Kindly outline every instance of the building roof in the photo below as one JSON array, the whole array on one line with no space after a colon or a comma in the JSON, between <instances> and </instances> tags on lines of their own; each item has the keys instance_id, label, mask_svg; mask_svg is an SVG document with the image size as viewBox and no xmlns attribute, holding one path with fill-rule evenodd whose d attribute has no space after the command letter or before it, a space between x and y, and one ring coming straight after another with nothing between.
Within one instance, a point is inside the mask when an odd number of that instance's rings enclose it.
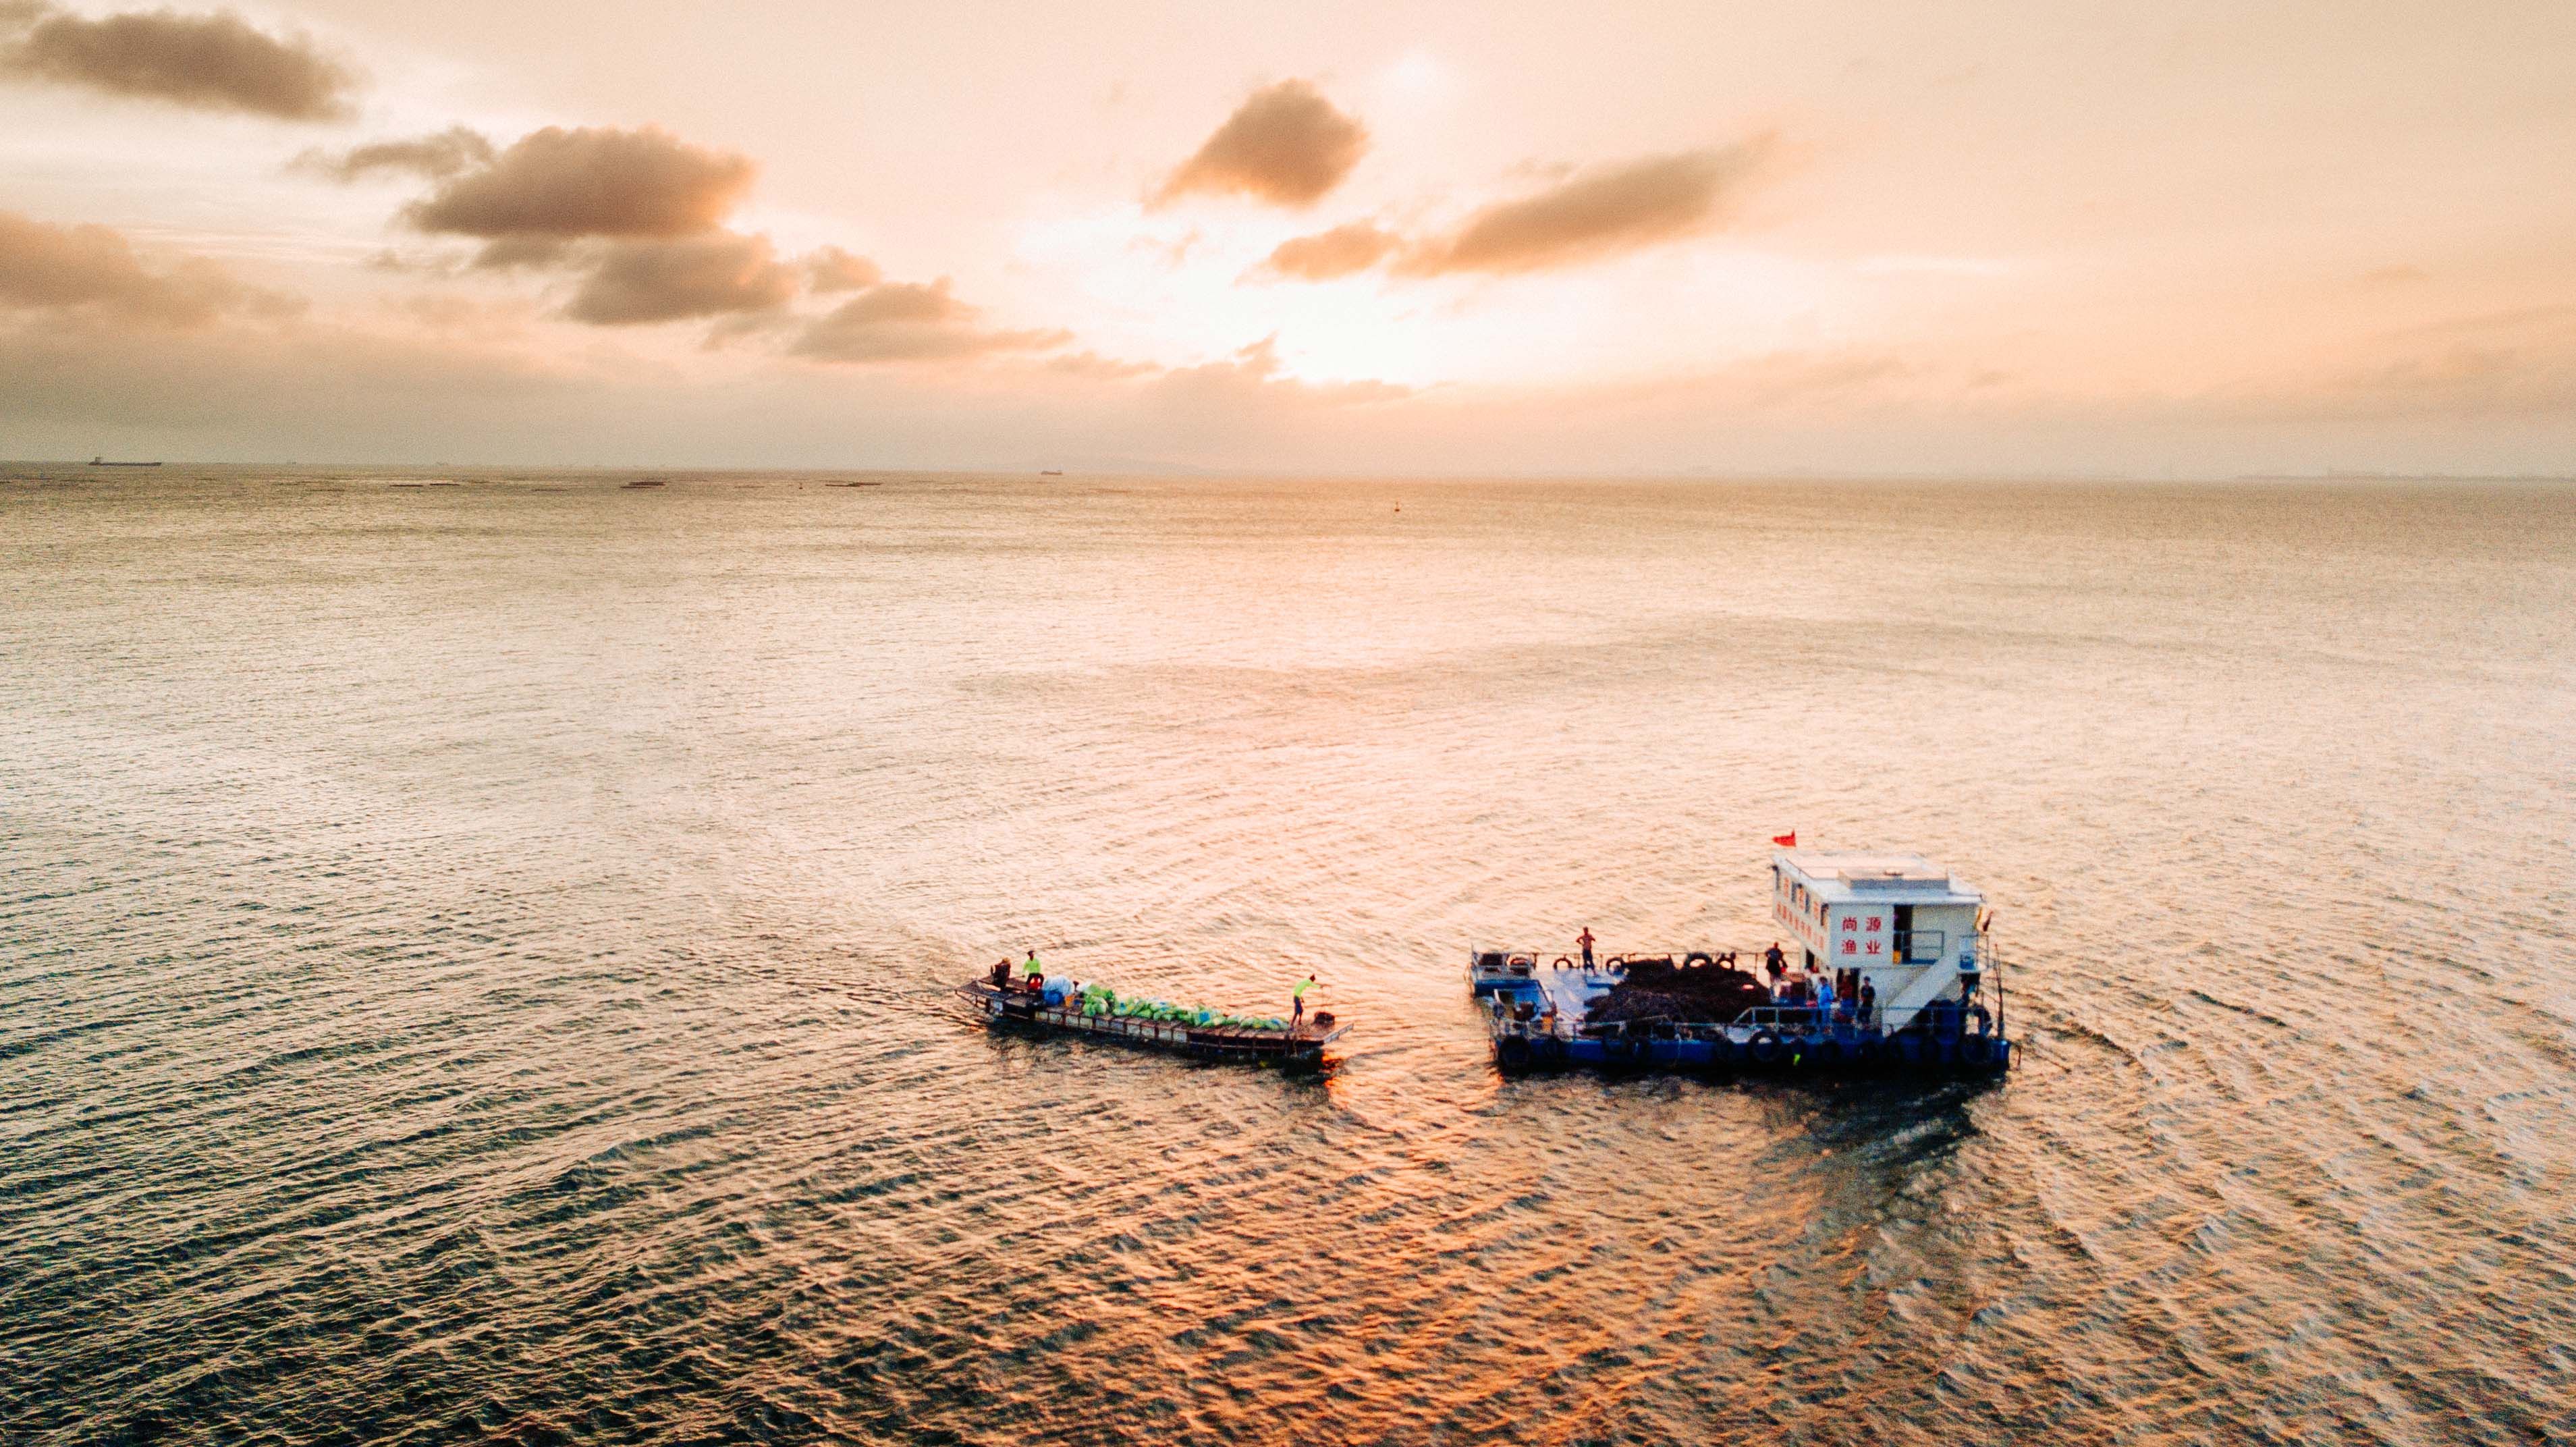
<instances>
[{"instance_id":1,"label":"building roof","mask_svg":"<svg viewBox=\"0 0 2576 1447\"><path fill-rule=\"evenodd\" d=\"M1872 851L1839 851L1819 849L1784 849L1775 851L1773 859L1817 897L1831 903L1869 902L1926 905L1982 904L1982 894L1973 885L1952 878L1945 868L1918 854Z\"/></svg>"}]
</instances>

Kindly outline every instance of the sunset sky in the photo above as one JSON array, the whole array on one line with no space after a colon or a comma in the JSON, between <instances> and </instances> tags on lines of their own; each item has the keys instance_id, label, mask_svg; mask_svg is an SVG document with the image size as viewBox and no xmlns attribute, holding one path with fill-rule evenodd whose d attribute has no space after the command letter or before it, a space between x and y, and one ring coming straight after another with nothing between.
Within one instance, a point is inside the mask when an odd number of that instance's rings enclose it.
<instances>
[{"instance_id":1,"label":"sunset sky","mask_svg":"<svg viewBox=\"0 0 2576 1447\"><path fill-rule=\"evenodd\" d=\"M2052 472L2202 476L2325 468L2463 473L2576 471L2576 5L2534 4L1762 5L667 4L364 0L164 10L0 2L0 456L858 467L1185 467L1260 472Z\"/></svg>"}]
</instances>

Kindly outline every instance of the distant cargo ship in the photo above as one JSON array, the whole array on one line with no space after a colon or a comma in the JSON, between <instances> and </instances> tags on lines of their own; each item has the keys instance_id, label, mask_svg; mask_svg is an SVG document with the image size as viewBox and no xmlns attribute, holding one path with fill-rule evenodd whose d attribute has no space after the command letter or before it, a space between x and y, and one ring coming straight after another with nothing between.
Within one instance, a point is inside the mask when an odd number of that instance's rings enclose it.
<instances>
[{"instance_id":1,"label":"distant cargo ship","mask_svg":"<svg viewBox=\"0 0 2576 1447\"><path fill-rule=\"evenodd\" d=\"M94 456L88 465L95 467L158 467L164 464L159 461L119 461L106 459L102 456Z\"/></svg>"}]
</instances>

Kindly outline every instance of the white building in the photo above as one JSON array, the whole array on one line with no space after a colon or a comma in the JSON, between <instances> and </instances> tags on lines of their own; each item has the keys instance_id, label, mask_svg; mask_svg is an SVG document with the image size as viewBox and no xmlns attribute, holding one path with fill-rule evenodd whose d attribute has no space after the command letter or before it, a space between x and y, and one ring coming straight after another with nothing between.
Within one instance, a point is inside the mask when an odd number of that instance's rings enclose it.
<instances>
[{"instance_id":1,"label":"white building","mask_svg":"<svg viewBox=\"0 0 2576 1447\"><path fill-rule=\"evenodd\" d=\"M1871 983L1884 1030L1901 1030L1922 1007L1941 1000L1964 1000L1980 981L1984 955L1980 931L1983 894L1920 855L1791 848L1774 851L1774 920L1809 966L1833 972L1843 998L1852 998L1862 980Z\"/></svg>"}]
</instances>

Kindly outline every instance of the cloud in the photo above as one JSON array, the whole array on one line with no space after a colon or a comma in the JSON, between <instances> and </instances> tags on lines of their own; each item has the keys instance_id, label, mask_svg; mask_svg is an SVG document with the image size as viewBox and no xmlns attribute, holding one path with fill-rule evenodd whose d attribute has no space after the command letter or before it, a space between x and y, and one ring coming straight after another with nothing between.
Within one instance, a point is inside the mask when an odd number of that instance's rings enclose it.
<instances>
[{"instance_id":1,"label":"cloud","mask_svg":"<svg viewBox=\"0 0 2576 1447\"><path fill-rule=\"evenodd\" d=\"M1276 333L1237 350L1230 359L1168 370L1156 384L1167 399L1191 407L1252 394L1294 395L1302 401L1336 406L1392 401L1413 395L1409 387L1372 379L1344 382L1309 382L1281 375L1283 366L1276 352Z\"/></svg>"},{"instance_id":2,"label":"cloud","mask_svg":"<svg viewBox=\"0 0 2576 1447\"><path fill-rule=\"evenodd\" d=\"M11 6L23 31L0 50L0 73L202 109L240 112L293 121L326 121L349 116L360 79L354 70L322 53L308 38L271 36L229 12L193 15L164 10L109 15L93 19L41 6Z\"/></svg>"},{"instance_id":3,"label":"cloud","mask_svg":"<svg viewBox=\"0 0 2576 1447\"><path fill-rule=\"evenodd\" d=\"M1159 207L1188 194L1243 195L1284 207L1309 206L1333 189L1352 170L1368 145L1368 131L1355 119L1338 110L1308 82L1291 79L1255 92L1162 186L1150 203Z\"/></svg>"},{"instance_id":4,"label":"cloud","mask_svg":"<svg viewBox=\"0 0 2576 1447\"><path fill-rule=\"evenodd\" d=\"M577 247L573 240L547 236L518 236L503 238L486 243L470 260L473 269L503 271L557 267L576 259Z\"/></svg>"},{"instance_id":5,"label":"cloud","mask_svg":"<svg viewBox=\"0 0 2576 1447\"><path fill-rule=\"evenodd\" d=\"M979 311L955 298L945 277L932 284L879 283L809 324L790 350L796 355L831 362L860 363L948 360L1006 351L1050 350L1073 340L1066 331L989 331L974 325Z\"/></svg>"},{"instance_id":6,"label":"cloud","mask_svg":"<svg viewBox=\"0 0 2576 1447\"><path fill-rule=\"evenodd\" d=\"M2576 306L2548 305L2462 316L2380 334L2354 346L2348 359L2306 367L2297 376L2239 386L2204 400L2256 416L2343 419L2576 416Z\"/></svg>"},{"instance_id":7,"label":"cloud","mask_svg":"<svg viewBox=\"0 0 2576 1447\"><path fill-rule=\"evenodd\" d=\"M1451 236L1410 250L1395 263L1400 275L1428 276L1463 272L1516 273L1588 263L1704 231L1718 225L1735 190L1757 171L1770 148L1767 137L1736 145L1681 153L1587 170L1539 194L1488 206L1474 214Z\"/></svg>"},{"instance_id":8,"label":"cloud","mask_svg":"<svg viewBox=\"0 0 2576 1447\"><path fill-rule=\"evenodd\" d=\"M783 308L797 294L797 269L776 260L769 238L722 232L706 236L610 243L564 313L571 319L595 325L629 325L773 311Z\"/></svg>"},{"instance_id":9,"label":"cloud","mask_svg":"<svg viewBox=\"0 0 2576 1447\"><path fill-rule=\"evenodd\" d=\"M403 212L404 219L421 231L464 235L497 242L563 241L581 237L675 238L714 230L747 193L757 169L747 156L690 145L656 126L637 129L551 127L529 134L475 168L456 174Z\"/></svg>"},{"instance_id":10,"label":"cloud","mask_svg":"<svg viewBox=\"0 0 2576 1447\"><path fill-rule=\"evenodd\" d=\"M1362 271L1378 264L1402 245L1402 238L1371 223L1355 222L1283 242L1255 269L1255 274L1321 282Z\"/></svg>"},{"instance_id":11,"label":"cloud","mask_svg":"<svg viewBox=\"0 0 2576 1447\"><path fill-rule=\"evenodd\" d=\"M413 174L433 181L449 179L473 167L489 165L496 157L495 148L487 138L461 125L446 131L410 139L369 143L336 155L319 150L307 151L290 164L295 168L347 183L378 172Z\"/></svg>"},{"instance_id":12,"label":"cloud","mask_svg":"<svg viewBox=\"0 0 2576 1447\"><path fill-rule=\"evenodd\" d=\"M826 245L807 255L804 262L808 289L818 294L825 294L861 290L873 285L882 279L881 269L872 261L852 254L837 246Z\"/></svg>"},{"instance_id":13,"label":"cloud","mask_svg":"<svg viewBox=\"0 0 2576 1447\"><path fill-rule=\"evenodd\" d=\"M23 311L92 312L160 328L198 328L226 314L279 315L296 308L296 299L243 284L215 264L202 258L183 258L165 270L148 270L122 234L101 225L58 226L0 211L0 309Z\"/></svg>"},{"instance_id":14,"label":"cloud","mask_svg":"<svg viewBox=\"0 0 2576 1447\"><path fill-rule=\"evenodd\" d=\"M1097 381L1120 381L1163 375L1167 369L1154 363L1106 357L1094 351L1085 350L1051 359L1044 364L1050 372Z\"/></svg>"}]
</instances>

